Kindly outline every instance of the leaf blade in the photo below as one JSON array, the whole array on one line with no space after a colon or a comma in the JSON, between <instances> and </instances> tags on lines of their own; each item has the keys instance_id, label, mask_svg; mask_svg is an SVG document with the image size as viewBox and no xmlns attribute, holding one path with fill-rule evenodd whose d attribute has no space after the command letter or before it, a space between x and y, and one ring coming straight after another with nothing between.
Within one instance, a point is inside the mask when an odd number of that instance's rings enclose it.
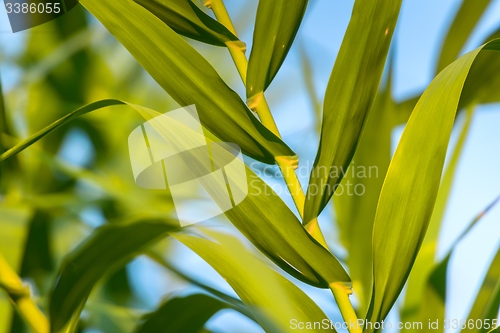
<instances>
[{"instance_id":1,"label":"leaf blade","mask_svg":"<svg viewBox=\"0 0 500 333\"><path fill-rule=\"evenodd\" d=\"M153 312L146 315L146 319L137 328L135 333L176 332L196 333L200 331L208 320L214 315L221 310L229 308L229 304L204 294L193 294L185 297L175 297L168 300L162 304Z\"/></svg>"},{"instance_id":2,"label":"leaf blade","mask_svg":"<svg viewBox=\"0 0 500 333\"><path fill-rule=\"evenodd\" d=\"M241 147L243 153L262 162L273 164L275 156L288 156L292 162L296 160L296 155L285 143L260 123L237 94L227 86L212 66L191 46L181 37L147 10L130 0L102 0L84 0L80 3L94 15L135 58L143 67L181 106L196 104L202 125L222 140L234 143Z\"/></svg>"},{"instance_id":3,"label":"leaf blade","mask_svg":"<svg viewBox=\"0 0 500 333\"><path fill-rule=\"evenodd\" d=\"M464 0L461 5L459 10L454 19L452 24L449 29L442 45L441 52L437 64L436 73L438 73L457 58L463 47L469 38L471 33L478 23L484 12L491 2L490 0Z\"/></svg>"},{"instance_id":4,"label":"leaf blade","mask_svg":"<svg viewBox=\"0 0 500 333\"><path fill-rule=\"evenodd\" d=\"M254 309L254 317L265 330L270 332L293 331L290 326L290 321L295 318L299 322L320 322L327 317L316 304L303 292L292 283L253 256L234 238L212 231L204 230L203 233L210 236L214 241L181 233L171 235L191 249L212 266L217 272L223 276L240 297L245 304L249 305L250 309ZM330 332L335 331L321 328L320 332ZM261 283L264 279L265 283Z\"/></svg>"},{"instance_id":5,"label":"leaf blade","mask_svg":"<svg viewBox=\"0 0 500 333\"><path fill-rule=\"evenodd\" d=\"M329 80L325 96L322 129L319 149L311 172L308 192L306 198L304 222L307 223L319 215L330 199L343 175L332 171L347 168L352 158L368 113L377 91L401 4L400 0L357 0L354 5L353 14Z\"/></svg>"},{"instance_id":6,"label":"leaf blade","mask_svg":"<svg viewBox=\"0 0 500 333\"><path fill-rule=\"evenodd\" d=\"M436 198L448 143L464 83L474 61L481 50L500 50L500 40L495 40L465 55L450 65L436 77L421 97L411 115L390 165L380 196L373 230L374 276L373 294L367 318L374 322L386 317L402 289L422 243ZM432 142L427 146L422 149L422 142Z\"/></svg>"},{"instance_id":7,"label":"leaf blade","mask_svg":"<svg viewBox=\"0 0 500 333\"><path fill-rule=\"evenodd\" d=\"M260 0L258 6L252 48L249 60L247 79L247 98L249 99L256 95L265 91L277 74L289 51L299 28L309 0L295 0L291 1L281 0L276 0L272 1Z\"/></svg>"},{"instance_id":8,"label":"leaf blade","mask_svg":"<svg viewBox=\"0 0 500 333\"><path fill-rule=\"evenodd\" d=\"M70 322L72 317L77 319L95 283L109 270L124 264L148 245L164 236L178 227L168 220L151 218L145 219L131 219L123 223L105 225L99 228L66 258L60 269L59 276L50 296L49 313L50 311L51 332L58 332ZM129 240L124 243L124 239Z\"/></svg>"},{"instance_id":9,"label":"leaf blade","mask_svg":"<svg viewBox=\"0 0 500 333\"><path fill-rule=\"evenodd\" d=\"M213 19L196 6L191 0L170 1L164 0L133 0L148 10L179 34L202 42L218 46L225 46L228 41L239 41L237 37L233 35L230 31L217 21Z\"/></svg>"}]
</instances>

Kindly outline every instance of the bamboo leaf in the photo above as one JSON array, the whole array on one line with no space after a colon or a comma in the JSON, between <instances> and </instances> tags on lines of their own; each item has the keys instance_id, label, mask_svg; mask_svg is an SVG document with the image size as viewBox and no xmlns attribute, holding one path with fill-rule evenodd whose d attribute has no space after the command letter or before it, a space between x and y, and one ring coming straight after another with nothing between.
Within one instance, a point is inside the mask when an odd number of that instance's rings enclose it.
<instances>
[{"instance_id":1,"label":"bamboo leaf","mask_svg":"<svg viewBox=\"0 0 500 333\"><path fill-rule=\"evenodd\" d=\"M259 161L272 164L276 156L288 156L291 164L296 163L295 153L282 141L260 123L237 94L227 86L212 66L191 46L181 37L152 14L131 0L84 0L79 2L96 17L123 45L161 86L168 93L182 106L195 104L203 126L222 140L234 143L241 147L243 153Z\"/></svg>"},{"instance_id":2,"label":"bamboo leaf","mask_svg":"<svg viewBox=\"0 0 500 333\"><path fill-rule=\"evenodd\" d=\"M496 74L500 69L500 62L496 56L495 52L485 52L480 53L478 57L475 61L471 69L464 86L460 100L458 109L460 110L466 107L478 104L486 104L500 102L500 77ZM401 124L406 123L413 109L420 97L420 95L408 99L398 104L400 118L399 123ZM484 44L495 39L500 38L500 30L497 30L484 39Z\"/></svg>"},{"instance_id":3,"label":"bamboo leaf","mask_svg":"<svg viewBox=\"0 0 500 333\"><path fill-rule=\"evenodd\" d=\"M208 320L220 310L229 308L229 304L204 294L194 294L184 297L176 297L168 300L161 305L158 309L151 313L145 315L145 320L136 330L137 333L177 332L188 333L198 333L203 327Z\"/></svg>"},{"instance_id":4,"label":"bamboo leaf","mask_svg":"<svg viewBox=\"0 0 500 333\"><path fill-rule=\"evenodd\" d=\"M146 218L136 218L122 223L110 224L99 228L66 258L60 269L55 285L51 294L49 308L50 312L51 332L59 332L67 325L78 320L80 313L93 287L100 278L106 273L122 266L152 243L162 238L169 232L177 228L172 222L164 219Z\"/></svg>"},{"instance_id":5,"label":"bamboo leaf","mask_svg":"<svg viewBox=\"0 0 500 333\"><path fill-rule=\"evenodd\" d=\"M185 274L176 268L172 265L160 255L153 252L148 254L149 257L181 278L190 283L198 287L211 294L217 298L223 301L227 304L233 309L241 313L251 319L255 321L251 313L245 305L238 299L232 296L228 295L197 280Z\"/></svg>"},{"instance_id":6,"label":"bamboo leaf","mask_svg":"<svg viewBox=\"0 0 500 333\"><path fill-rule=\"evenodd\" d=\"M237 205L224 213L228 218L243 234L248 239L267 256L285 271L303 282L319 287L326 288L333 283L342 282L350 286L350 278L336 257L312 238L289 208L270 186L269 186L249 168L245 167L246 182L237 182L234 188L239 188L240 193L247 193L246 197ZM161 114L153 110L141 108L140 112L147 119L153 118ZM209 133L205 133L208 145L219 140ZM231 161L234 157L229 152L220 151L221 157Z\"/></svg>"},{"instance_id":7,"label":"bamboo leaf","mask_svg":"<svg viewBox=\"0 0 500 333\"><path fill-rule=\"evenodd\" d=\"M484 322L487 318L490 321L497 318L499 307L500 309L500 246L495 256L492 261L480 287L479 291L467 318L469 320L474 322L473 329L469 325L460 332L469 333L478 333L487 332L487 329L482 328L475 323L480 320Z\"/></svg>"},{"instance_id":8,"label":"bamboo leaf","mask_svg":"<svg viewBox=\"0 0 500 333\"><path fill-rule=\"evenodd\" d=\"M392 36L397 20L402 0L357 0L354 5L353 14L332 72L325 95L322 130L319 148L310 178L308 193L306 198L304 222L307 223L319 215L333 194L343 176L340 170L344 170L348 167L357 145L364 124L377 92L382 73Z\"/></svg>"},{"instance_id":9,"label":"bamboo leaf","mask_svg":"<svg viewBox=\"0 0 500 333\"><path fill-rule=\"evenodd\" d=\"M33 214L32 209L27 206L4 202L0 202L0 260L5 260L5 265L10 268L6 272L0 271L0 285L3 285L7 278L6 273L12 273L20 272L21 268L23 253L27 237L27 233L29 229L29 222ZM10 320L6 318L12 318L12 306L7 297L2 291L0 294L0 312L5 320L0 320L0 332L4 333L10 331ZM11 277L9 282L13 282Z\"/></svg>"},{"instance_id":10,"label":"bamboo leaf","mask_svg":"<svg viewBox=\"0 0 500 333\"><path fill-rule=\"evenodd\" d=\"M387 316L403 287L417 255L426 232L436 198L448 143L464 83L474 61L481 50L500 50L500 40L495 40L465 55L450 65L436 77L421 97L410 117L388 170L380 196L374 223L373 238L374 282L372 298L367 318L372 322L379 321Z\"/></svg>"},{"instance_id":11,"label":"bamboo leaf","mask_svg":"<svg viewBox=\"0 0 500 333\"><path fill-rule=\"evenodd\" d=\"M310 103L314 112L316 124L316 129L319 134L321 131L321 126L320 122L321 116L321 110L322 102L318 96L316 92L311 60L306 51L304 46L301 44L299 49L302 68L302 72L304 83Z\"/></svg>"},{"instance_id":12,"label":"bamboo leaf","mask_svg":"<svg viewBox=\"0 0 500 333\"><path fill-rule=\"evenodd\" d=\"M247 98L251 98L256 95L265 91L272 81L279 70L288 53L299 28L307 6L308 0L275 0L271 1L261 0L258 7L257 13L251 54L249 59L247 79Z\"/></svg>"},{"instance_id":13,"label":"bamboo leaf","mask_svg":"<svg viewBox=\"0 0 500 333\"><path fill-rule=\"evenodd\" d=\"M102 100L87 105L75 110L27 138L24 140L0 155L0 163L1 163L22 151L30 146L35 143L49 133L57 128L66 124L72 120L80 116L93 111L110 106L127 104L125 102L114 100Z\"/></svg>"},{"instance_id":14,"label":"bamboo leaf","mask_svg":"<svg viewBox=\"0 0 500 333\"><path fill-rule=\"evenodd\" d=\"M445 319L445 307L447 292L448 265L454 250L459 243L487 212L497 204L500 199L500 196L491 203L479 214L473 219L465 230L454 241L445 257L438 264L430 266L430 274L420 276L426 283L423 289L418 290L425 295L420 301L419 308L411 308L408 310L419 311L416 313L410 313L405 315L406 320L434 321L437 320L441 322ZM435 332L444 332L444 326L440 325ZM421 316L415 318L414 315Z\"/></svg>"},{"instance_id":15,"label":"bamboo leaf","mask_svg":"<svg viewBox=\"0 0 500 333\"><path fill-rule=\"evenodd\" d=\"M358 313L365 313L367 309L372 285L372 247L371 249L373 223L380 191L389 165L391 152L391 135L393 127L397 124L395 116L395 105L391 96L391 82L390 78L385 89L378 94L371 112L368 118L366 126L353 159L345 176L339 186L343 189L335 194L333 201L341 240L348 254L346 261L353 283L353 288L360 302ZM392 74L391 70L388 75Z\"/></svg>"},{"instance_id":16,"label":"bamboo leaf","mask_svg":"<svg viewBox=\"0 0 500 333\"><path fill-rule=\"evenodd\" d=\"M426 306L423 306L423 300L428 298L423 295L425 286L435 266L437 243L445 210L451 190L456 170L467 138L474 114L474 108L469 108L466 117L465 123L462 129L447 168L442 179L433 213L429 224L429 228L424 239L421 250L418 255L413 268L409 276L404 303L401 313L401 317L402 321L407 322L417 321L420 310L425 310Z\"/></svg>"},{"instance_id":17,"label":"bamboo leaf","mask_svg":"<svg viewBox=\"0 0 500 333\"><path fill-rule=\"evenodd\" d=\"M301 225L297 218L275 192L247 166L246 175L248 191L247 197L233 209L226 212L227 216L236 227L258 248L279 266L293 276L309 284L325 288L330 284L336 282L351 282L349 277L340 263L333 255L314 240ZM161 114L156 111L132 104L116 100L103 100L86 106L76 110L28 138L0 156L0 162L18 153L58 127L63 125L75 118L84 114L100 108L115 105L128 105L148 120ZM208 141L220 141L213 135L206 133ZM101 185L109 182L97 181ZM79 172L79 176L84 174Z\"/></svg>"},{"instance_id":18,"label":"bamboo leaf","mask_svg":"<svg viewBox=\"0 0 500 333\"><path fill-rule=\"evenodd\" d=\"M493 329L487 333L500 333L500 326L496 327L495 329Z\"/></svg>"},{"instance_id":19,"label":"bamboo leaf","mask_svg":"<svg viewBox=\"0 0 500 333\"><path fill-rule=\"evenodd\" d=\"M161 20L176 32L182 35L202 42L219 46L225 46L228 41L239 41L237 37L232 34L228 29L205 13L190 0L179 0L175 1L167 0L133 0L145 8Z\"/></svg>"},{"instance_id":20,"label":"bamboo leaf","mask_svg":"<svg viewBox=\"0 0 500 333\"><path fill-rule=\"evenodd\" d=\"M267 332L293 332L293 319L297 322L320 322L326 318L325 314L308 296L292 283L273 270L268 267L255 257L234 238L213 231L203 230L203 234L214 240L211 240L182 233L176 233L171 235L191 249L212 266L231 286L253 313L256 320ZM316 328L315 331L322 332L333 332L333 329Z\"/></svg>"},{"instance_id":21,"label":"bamboo leaf","mask_svg":"<svg viewBox=\"0 0 500 333\"><path fill-rule=\"evenodd\" d=\"M461 5L448 31L444 41L441 45L441 52L437 64L436 73L438 73L452 62L458 57L460 52L469 38L472 32L477 25L479 20L483 15L486 9L489 5L491 1L489 0L464 0Z\"/></svg>"},{"instance_id":22,"label":"bamboo leaf","mask_svg":"<svg viewBox=\"0 0 500 333\"><path fill-rule=\"evenodd\" d=\"M247 167L248 195L240 204L225 213L231 222L260 250L280 267L294 277L304 282L317 287L326 288L331 284L337 282L344 282L350 285L350 278L336 257L313 239L303 227L297 218L275 192L259 177Z\"/></svg>"}]
</instances>

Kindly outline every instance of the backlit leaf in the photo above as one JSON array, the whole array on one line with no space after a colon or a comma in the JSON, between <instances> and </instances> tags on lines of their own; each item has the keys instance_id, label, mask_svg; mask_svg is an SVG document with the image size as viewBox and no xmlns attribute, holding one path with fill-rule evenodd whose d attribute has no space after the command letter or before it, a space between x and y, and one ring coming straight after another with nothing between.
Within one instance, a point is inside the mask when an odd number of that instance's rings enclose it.
<instances>
[{"instance_id":1,"label":"backlit leaf","mask_svg":"<svg viewBox=\"0 0 500 333\"><path fill-rule=\"evenodd\" d=\"M342 173L336 171L347 168L352 158L360 137L362 129L377 92L392 36L397 20L402 0L357 0L354 5L353 13L331 75L326 92L323 110L323 122L319 149L311 173L308 191L306 198L304 222L307 223L319 215L335 191L342 178Z\"/></svg>"},{"instance_id":2,"label":"backlit leaf","mask_svg":"<svg viewBox=\"0 0 500 333\"><path fill-rule=\"evenodd\" d=\"M228 29L205 13L190 0L133 0L151 12L176 32L187 37L203 42L219 46L224 46L227 41L238 41L238 38L231 33Z\"/></svg>"},{"instance_id":3,"label":"backlit leaf","mask_svg":"<svg viewBox=\"0 0 500 333\"><path fill-rule=\"evenodd\" d=\"M445 307L447 296L448 266L454 250L460 242L488 211L496 205L500 197L493 201L490 205L473 219L468 226L454 241L444 258L437 265L430 265L430 274L427 276L421 273L419 275L426 283L423 289L418 290L423 294L418 307L414 307L405 309L402 314L406 320L435 321L437 320L441 322L445 319ZM442 325L435 330L438 333L444 331L444 326ZM411 293L415 293L415 287L413 282ZM423 273L429 273L426 269ZM409 299L413 300L414 296ZM421 317L414 317L417 315ZM402 331L406 332L407 330Z\"/></svg>"},{"instance_id":4,"label":"backlit leaf","mask_svg":"<svg viewBox=\"0 0 500 333\"><path fill-rule=\"evenodd\" d=\"M372 322L379 321L387 316L403 287L417 255L426 232L436 198L448 144L463 86L474 60L482 50L500 50L500 40L495 40L465 55L450 65L435 78L420 99L411 115L390 165L380 196L374 223L373 238L374 272L374 285L371 303L367 318Z\"/></svg>"},{"instance_id":5,"label":"backlit leaf","mask_svg":"<svg viewBox=\"0 0 500 333\"><path fill-rule=\"evenodd\" d=\"M366 126L353 159L333 199L340 238L348 253L346 261L353 282L354 292L360 301L358 313L365 313L368 306L372 283L372 247L371 249L373 223L380 191L389 165L391 152L391 137L392 129L396 124L394 103L391 97L391 85L389 80L386 88L378 94L371 112L368 118Z\"/></svg>"},{"instance_id":6,"label":"backlit leaf","mask_svg":"<svg viewBox=\"0 0 500 333\"><path fill-rule=\"evenodd\" d=\"M458 57L460 52L469 38L472 32L477 25L479 20L483 15L491 0L463 0L459 10L454 19L452 24L449 29L444 41L441 45L441 53L438 60L436 72L437 74Z\"/></svg>"},{"instance_id":7,"label":"backlit leaf","mask_svg":"<svg viewBox=\"0 0 500 333\"><path fill-rule=\"evenodd\" d=\"M287 55L299 28L307 6L308 0L276 0L270 1L264 0L260 0L257 13L252 48L249 60L247 79L247 99L251 97L265 91L275 77Z\"/></svg>"},{"instance_id":8,"label":"backlit leaf","mask_svg":"<svg viewBox=\"0 0 500 333\"><path fill-rule=\"evenodd\" d=\"M105 225L99 228L66 258L60 269L56 283L50 297L50 310L51 332L58 332L62 329L71 321L77 320L82 309L94 285L106 273L122 266L155 241L159 240L177 227L173 222L163 219L146 218L140 219L136 218L125 222Z\"/></svg>"},{"instance_id":9,"label":"backlit leaf","mask_svg":"<svg viewBox=\"0 0 500 333\"><path fill-rule=\"evenodd\" d=\"M276 156L289 156L292 164L296 159L295 153L270 131L262 125L236 93L228 87L215 70L200 54L181 37L152 14L131 0L84 0L79 2L88 10L117 38L168 94L172 96L181 106L196 105L202 125L222 140L236 144L241 147L244 154L263 162L272 164Z\"/></svg>"},{"instance_id":10,"label":"backlit leaf","mask_svg":"<svg viewBox=\"0 0 500 333\"><path fill-rule=\"evenodd\" d=\"M238 187L241 194L247 192L246 196L241 202L231 209L225 212L228 219L260 250L284 270L296 278L314 286L326 288L331 284L337 282L343 282L350 285L350 278L336 257L311 237L294 214L270 186L269 186L248 167L245 167L246 182L237 182L233 184L232 191ZM160 114L153 110L141 108L140 112L147 120ZM206 132L206 138L208 143L220 141L214 136ZM221 158L235 158L228 152L220 151ZM227 157L222 154L230 154Z\"/></svg>"},{"instance_id":11,"label":"backlit leaf","mask_svg":"<svg viewBox=\"0 0 500 333\"><path fill-rule=\"evenodd\" d=\"M177 332L188 333L198 333L209 319L220 310L229 308L229 304L204 294L194 294L184 297L177 297L170 299L165 302L155 311L146 315L144 321L136 330L137 333Z\"/></svg>"},{"instance_id":12,"label":"backlit leaf","mask_svg":"<svg viewBox=\"0 0 500 333\"><path fill-rule=\"evenodd\" d=\"M253 313L256 320L267 332L294 332L293 319L297 322L320 322L326 318L325 314L306 294L293 284L275 271L268 267L255 257L233 237L203 229L203 233L215 241L182 233L171 234L210 264L231 286ZM334 329L316 328L316 332L332 332Z\"/></svg>"},{"instance_id":13,"label":"backlit leaf","mask_svg":"<svg viewBox=\"0 0 500 333\"><path fill-rule=\"evenodd\" d=\"M428 298L423 295L425 286L431 273L435 267L437 244L440 231L445 210L452 187L456 169L462 153L463 148L467 138L474 113L474 108L470 108L467 113L467 117L464 124L442 180L431 219L429 223L429 228L424 239L422 246L409 277L404 302L401 313L402 320L406 322L417 321L420 310L425 310L423 300Z\"/></svg>"}]
</instances>

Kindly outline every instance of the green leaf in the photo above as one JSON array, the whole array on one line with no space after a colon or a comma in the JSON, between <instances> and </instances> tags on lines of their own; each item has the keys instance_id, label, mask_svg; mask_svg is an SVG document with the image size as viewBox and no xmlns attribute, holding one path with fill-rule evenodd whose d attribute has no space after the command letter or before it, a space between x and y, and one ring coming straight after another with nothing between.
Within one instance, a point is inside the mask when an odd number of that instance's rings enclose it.
<instances>
[{"instance_id":1,"label":"green leaf","mask_svg":"<svg viewBox=\"0 0 500 333\"><path fill-rule=\"evenodd\" d=\"M300 50L300 61L302 68L301 67L305 87L307 92L307 96L315 115L316 127L317 132L320 133L321 129L320 118L321 120L321 112L322 102L318 96L317 96L311 60L304 46L300 44L299 52Z\"/></svg>"},{"instance_id":2,"label":"green leaf","mask_svg":"<svg viewBox=\"0 0 500 333\"><path fill-rule=\"evenodd\" d=\"M50 297L50 309L51 332L58 332L69 323L76 321L93 287L100 278L106 273L122 266L152 243L162 238L169 232L177 228L172 222L164 219L150 218L135 218L125 222L106 225L99 228L66 258L60 269L56 283Z\"/></svg>"},{"instance_id":3,"label":"green leaf","mask_svg":"<svg viewBox=\"0 0 500 333\"><path fill-rule=\"evenodd\" d=\"M208 263L228 282L245 304L249 307L258 323L268 332L293 332L292 322L295 318L299 322L321 322L327 318L321 309L301 290L292 283L257 259L238 241L232 237L204 229L203 234L211 238L212 240L182 233L175 233L171 235L195 252ZM333 330L315 328L319 332L333 332Z\"/></svg>"},{"instance_id":4,"label":"green leaf","mask_svg":"<svg viewBox=\"0 0 500 333\"><path fill-rule=\"evenodd\" d=\"M449 196L451 191L456 170L467 138L474 113L475 108L469 108L466 119L444 175L439 189L433 213L429 224L429 228L424 239L422 246L408 280L404 303L401 313L401 317L402 321L407 322L417 321L420 310L425 310L423 305L422 300L428 298L423 295L425 287L431 273L435 267L437 244L442 222Z\"/></svg>"},{"instance_id":5,"label":"green leaf","mask_svg":"<svg viewBox=\"0 0 500 333\"><path fill-rule=\"evenodd\" d=\"M438 73L452 62L458 57L460 52L469 38L472 32L477 25L479 20L483 15L486 9L489 5L491 1L489 0L464 0L449 29L444 41L441 45L441 52L437 64L436 73Z\"/></svg>"},{"instance_id":6,"label":"green leaf","mask_svg":"<svg viewBox=\"0 0 500 333\"><path fill-rule=\"evenodd\" d=\"M181 106L196 105L203 126L223 141L234 143L241 147L243 153L259 161L272 164L277 156L289 156L292 164L296 162L295 153L282 141L260 123L237 94L227 86L212 66L191 46L181 37L152 14L139 5L130 0L84 0L79 2L96 17L123 45L168 94L172 96Z\"/></svg>"},{"instance_id":7,"label":"green leaf","mask_svg":"<svg viewBox=\"0 0 500 333\"><path fill-rule=\"evenodd\" d=\"M309 284L325 288L330 284L336 282L351 282L349 277L337 259L321 245L314 240L301 225L297 218L275 192L261 179L246 166L246 175L248 190L248 194L244 201L226 213L231 222L257 247L278 265L293 276ZM71 113L28 138L0 156L0 162L16 154L32 144L56 128L65 124L76 117L100 108L115 105L128 105L138 112L147 120L159 115L156 111L132 104L116 100L103 100L83 107ZM207 140L218 141L216 137L206 132ZM101 185L109 182L96 181Z\"/></svg>"},{"instance_id":8,"label":"green leaf","mask_svg":"<svg viewBox=\"0 0 500 333\"><path fill-rule=\"evenodd\" d=\"M181 278L190 283L200 288L209 293L228 304L231 308L241 313L251 319L254 320L253 316L246 306L238 299L232 296L228 295L197 280L185 274L173 266L166 260L160 255L152 251L153 252L148 253L148 256L162 266L174 273Z\"/></svg>"},{"instance_id":9,"label":"green leaf","mask_svg":"<svg viewBox=\"0 0 500 333\"><path fill-rule=\"evenodd\" d=\"M247 98L250 98L266 90L276 75L285 59L297 33L306 9L308 0L274 0L272 1L260 0L257 13L251 54L249 60L247 78Z\"/></svg>"},{"instance_id":10,"label":"green leaf","mask_svg":"<svg viewBox=\"0 0 500 333\"><path fill-rule=\"evenodd\" d=\"M0 253L5 259L7 263L15 272L19 272L21 267L23 252L27 236L28 224L31 218L33 212L30 208L24 205L2 202L0 202ZM10 329L12 313L12 305L4 295L3 291L0 291L0 333L6 333ZM0 276L3 274L0 271Z\"/></svg>"},{"instance_id":11,"label":"green leaf","mask_svg":"<svg viewBox=\"0 0 500 333\"><path fill-rule=\"evenodd\" d=\"M341 171L347 168L352 158L360 137L361 132L377 92L392 36L397 20L402 0L356 0L354 7L352 17L337 58L326 91L323 112L323 120L320 144L310 179L308 191L306 198L304 222L307 223L319 215L335 191L343 176Z\"/></svg>"},{"instance_id":12,"label":"green leaf","mask_svg":"<svg viewBox=\"0 0 500 333\"><path fill-rule=\"evenodd\" d=\"M495 256L489 267L489 268L484 278L472 307L467 318L475 323L479 320L483 321L487 319L492 320L497 318L500 305L500 247L499 247ZM460 332L467 333L478 333L487 332L487 330L479 328L479 325L474 325L474 328L469 328L469 324L467 327Z\"/></svg>"},{"instance_id":13,"label":"green leaf","mask_svg":"<svg viewBox=\"0 0 500 333\"><path fill-rule=\"evenodd\" d=\"M447 289L448 265L454 250L459 243L478 222L491 208L493 208L500 199L499 196L484 210L473 219L468 226L454 241L444 259L435 265L428 265L431 268L424 271L427 275L421 273L417 276L422 279L427 283L424 287L417 290L414 283L408 287L412 287L411 293L418 291L422 293L424 297L420 299L419 307L408 308L403 310L403 321L417 321L426 322L430 320L442 322L445 318L445 308ZM438 333L444 331L444 326L440 325L436 331ZM406 332L407 330L402 331Z\"/></svg>"},{"instance_id":14,"label":"green leaf","mask_svg":"<svg viewBox=\"0 0 500 333\"><path fill-rule=\"evenodd\" d=\"M499 326L494 329L488 332L489 333L500 333L500 326Z\"/></svg>"},{"instance_id":15,"label":"green leaf","mask_svg":"<svg viewBox=\"0 0 500 333\"><path fill-rule=\"evenodd\" d=\"M170 299L165 302L155 311L145 316L145 320L136 330L137 333L177 332L181 333L198 333L209 319L220 310L229 308L228 304L210 296L203 294L195 294L184 297L177 297Z\"/></svg>"},{"instance_id":16,"label":"green leaf","mask_svg":"<svg viewBox=\"0 0 500 333\"><path fill-rule=\"evenodd\" d=\"M466 107L481 104L497 103L500 99L500 77L496 74L500 69L500 62L495 52L485 52L480 53L477 59L475 60L465 83L460 100L458 109L460 110ZM398 104L399 114L400 118L399 123L406 123L410 115L420 96L420 95L408 99ZM486 37L483 43L484 44L492 40L500 38L500 29Z\"/></svg>"},{"instance_id":17,"label":"green leaf","mask_svg":"<svg viewBox=\"0 0 500 333\"><path fill-rule=\"evenodd\" d=\"M391 96L391 82L390 78L387 87L377 95L359 144L355 154L347 172L339 186L343 191L338 190L333 199L337 223L341 240L348 254L346 261L353 284L353 288L360 302L357 313L365 313L368 306L372 285L372 230L378 199L389 164L391 152L391 135L393 127L397 124L396 120L395 105ZM391 70L388 75L392 74Z\"/></svg>"},{"instance_id":18,"label":"green leaf","mask_svg":"<svg viewBox=\"0 0 500 333\"><path fill-rule=\"evenodd\" d=\"M450 65L436 77L423 94L412 113L390 165L383 185L376 212L373 235L374 287L369 311L367 318L372 322L379 321L387 316L403 287L417 255L426 232L436 199L447 147L464 83L474 61L481 50L500 50L500 40L495 40L465 55Z\"/></svg>"},{"instance_id":19,"label":"green leaf","mask_svg":"<svg viewBox=\"0 0 500 333\"><path fill-rule=\"evenodd\" d=\"M336 257L310 236L293 213L273 190L259 177L247 167L246 172L248 187L248 195L240 204L225 213L229 220L260 250L280 267L291 275L304 282L317 287L326 288L331 284L337 282L344 282L350 285L350 278Z\"/></svg>"},{"instance_id":20,"label":"green leaf","mask_svg":"<svg viewBox=\"0 0 500 333\"><path fill-rule=\"evenodd\" d=\"M224 213L229 220L259 249L285 271L300 280L314 286L326 288L331 284L337 282L343 282L350 285L350 278L336 257L312 238L289 208L275 192L259 177L249 168L245 166L245 175L246 181L237 182L233 184L232 190L239 188L240 193L248 193L243 201ZM140 112L147 120L156 116L160 113L141 107ZM219 152L221 158L229 160L235 159L233 155L226 151ZM207 144L219 141L215 136L206 133ZM227 156L223 156L226 152Z\"/></svg>"},{"instance_id":21,"label":"green leaf","mask_svg":"<svg viewBox=\"0 0 500 333\"><path fill-rule=\"evenodd\" d=\"M228 41L238 41L238 38L231 33L228 29L205 13L190 0L133 0L142 6L152 13L179 34L202 42L219 46L225 46Z\"/></svg>"}]
</instances>

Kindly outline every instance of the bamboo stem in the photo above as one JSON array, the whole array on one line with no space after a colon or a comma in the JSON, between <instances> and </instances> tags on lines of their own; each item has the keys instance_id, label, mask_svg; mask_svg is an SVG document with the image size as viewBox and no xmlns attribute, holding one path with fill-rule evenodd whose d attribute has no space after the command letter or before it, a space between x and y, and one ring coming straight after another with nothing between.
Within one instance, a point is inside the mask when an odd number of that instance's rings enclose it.
<instances>
[{"instance_id":1,"label":"bamboo stem","mask_svg":"<svg viewBox=\"0 0 500 333\"><path fill-rule=\"evenodd\" d=\"M349 296L352 292L350 287L341 282L330 284L330 288L333 294L339 308L342 316L347 325L349 333L362 333L362 329L359 324L357 316L349 300Z\"/></svg>"},{"instance_id":2,"label":"bamboo stem","mask_svg":"<svg viewBox=\"0 0 500 333\"><path fill-rule=\"evenodd\" d=\"M31 297L29 288L25 286L20 278L8 264L0 253L0 288L5 290L10 300L19 313L30 327L33 332L38 333L49 333L49 323L47 319L37 306Z\"/></svg>"}]
</instances>

